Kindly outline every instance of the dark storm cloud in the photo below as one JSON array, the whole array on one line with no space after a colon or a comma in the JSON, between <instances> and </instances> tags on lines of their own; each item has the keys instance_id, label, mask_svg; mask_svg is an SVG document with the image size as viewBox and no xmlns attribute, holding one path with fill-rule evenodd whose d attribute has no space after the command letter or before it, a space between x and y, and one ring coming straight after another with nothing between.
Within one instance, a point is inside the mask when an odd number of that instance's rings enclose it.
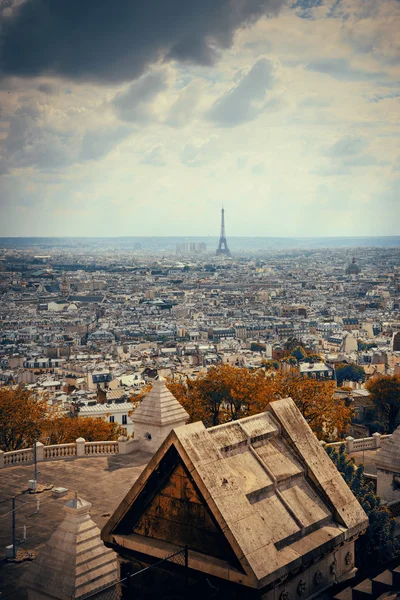
<instances>
[{"instance_id":1,"label":"dark storm cloud","mask_svg":"<svg viewBox=\"0 0 400 600\"><path fill-rule=\"evenodd\" d=\"M132 80L142 74L149 65L161 59L173 59L207 65L211 64L217 57L220 49L230 47L235 31L258 20L261 16L277 14L285 0L173 0L115 0L111 2L95 0L27 0L11 10L9 16L2 15L1 71L3 75L22 76L34 76L49 73L75 79L90 79L107 82Z\"/></svg>"},{"instance_id":2,"label":"dark storm cloud","mask_svg":"<svg viewBox=\"0 0 400 600\"><path fill-rule=\"evenodd\" d=\"M260 58L248 73L242 77L237 85L226 93L214 103L208 115L210 119L219 125L224 126L234 126L246 121L254 119L263 109L265 105L264 98L267 90L272 88L274 84L274 65L271 60L264 58Z\"/></svg>"}]
</instances>

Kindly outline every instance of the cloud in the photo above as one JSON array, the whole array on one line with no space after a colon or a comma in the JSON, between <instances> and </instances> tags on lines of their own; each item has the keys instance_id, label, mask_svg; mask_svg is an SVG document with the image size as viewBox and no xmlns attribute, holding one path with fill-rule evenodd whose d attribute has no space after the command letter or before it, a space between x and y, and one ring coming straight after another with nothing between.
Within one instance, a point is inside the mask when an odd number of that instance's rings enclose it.
<instances>
[{"instance_id":1,"label":"cloud","mask_svg":"<svg viewBox=\"0 0 400 600\"><path fill-rule=\"evenodd\" d=\"M164 145L160 143L155 145L147 152L146 152L144 157L141 162L144 164L155 166L163 166L166 164L165 155L165 150Z\"/></svg>"},{"instance_id":2,"label":"cloud","mask_svg":"<svg viewBox=\"0 0 400 600\"><path fill-rule=\"evenodd\" d=\"M341 58L320 58L307 63L306 68L307 70L327 75L342 81L359 81L376 80L378 79L385 80L388 75L384 72L373 72L355 68L351 66L348 60Z\"/></svg>"},{"instance_id":3,"label":"cloud","mask_svg":"<svg viewBox=\"0 0 400 600\"><path fill-rule=\"evenodd\" d=\"M275 81L273 61L266 58L259 58L248 73L241 78L236 86L231 89L216 100L208 113L208 118L212 121L221 126L233 126L238 125L243 122L253 120L262 111L265 106L265 97L267 90L272 89Z\"/></svg>"},{"instance_id":4,"label":"cloud","mask_svg":"<svg viewBox=\"0 0 400 600\"><path fill-rule=\"evenodd\" d=\"M86 132L83 137L82 142L80 157L83 160L95 160L106 156L116 145L130 134L132 130L128 127L111 127Z\"/></svg>"},{"instance_id":5,"label":"cloud","mask_svg":"<svg viewBox=\"0 0 400 600\"><path fill-rule=\"evenodd\" d=\"M358 154L365 149L368 144L364 138L348 136L339 139L326 150L326 155L332 157L337 157L350 156Z\"/></svg>"},{"instance_id":6,"label":"cloud","mask_svg":"<svg viewBox=\"0 0 400 600\"><path fill-rule=\"evenodd\" d=\"M26 0L4 12L2 16L2 55L0 68L4 75L33 76L50 73L77 80L88 79L106 82L118 82L132 80L143 74L149 65L161 60L176 60L210 66L216 59L221 49L230 47L235 31L252 24L265 15L276 15L284 4L284 0L189 0L177 0L173 3L162 0L116 0L112 2L93 0L51 0Z\"/></svg>"},{"instance_id":7,"label":"cloud","mask_svg":"<svg viewBox=\"0 0 400 600\"><path fill-rule=\"evenodd\" d=\"M131 128L126 126L112 126L88 131L84 133L78 130L71 124L69 129L66 125L54 125L50 120L46 110L36 105L31 104L18 107L10 118L8 131L4 140L0 140L0 173L6 173L14 169L27 168L34 168L40 170L61 169L82 160L96 160L106 155L123 139L131 132Z\"/></svg>"},{"instance_id":8,"label":"cloud","mask_svg":"<svg viewBox=\"0 0 400 600\"><path fill-rule=\"evenodd\" d=\"M200 100L201 93L204 86L202 82L198 80L193 80L181 90L177 98L170 108L167 116L166 123L171 126L176 127L181 127L187 125L190 121L193 114Z\"/></svg>"},{"instance_id":9,"label":"cloud","mask_svg":"<svg viewBox=\"0 0 400 600\"><path fill-rule=\"evenodd\" d=\"M211 135L209 138L202 140L196 139L184 146L181 156L181 162L187 166L196 167L206 164L217 158L221 154L218 145L219 138L215 135Z\"/></svg>"},{"instance_id":10,"label":"cloud","mask_svg":"<svg viewBox=\"0 0 400 600\"><path fill-rule=\"evenodd\" d=\"M349 136L344 136L325 149L323 155L330 159L329 163L322 165L313 171L314 174L325 176L344 175L349 175L354 167L366 167L368 166L383 165L387 163L383 162L379 162L374 156L367 152L363 152L368 149L368 143L363 137Z\"/></svg>"},{"instance_id":11,"label":"cloud","mask_svg":"<svg viewBox=\"0 0 400 600\"><path fill-rule=\"evenodd\" d=\"M116 115L123 121L146 123L153 117L153 113L151 103L159 93L167 88L167 72L159 69L143 76L133 83L125 90L117 94L112 102Z\"/></svg>"},{"instance_id":12,"label":"cloud","mask_svg":"<svg viewBox=\"0 0 400 600\"><path fill-rule=\"evenodd\" d=\"M2 156L9 168L18 168L30 166L40 168L57 168L65 166L71 163L76 155L78 142L73 132L66 131L55 127L47 123L43 114L36 106L25 106L19 107L11 117L7 136L3 143Z\"/></svg>"}]
</instances>

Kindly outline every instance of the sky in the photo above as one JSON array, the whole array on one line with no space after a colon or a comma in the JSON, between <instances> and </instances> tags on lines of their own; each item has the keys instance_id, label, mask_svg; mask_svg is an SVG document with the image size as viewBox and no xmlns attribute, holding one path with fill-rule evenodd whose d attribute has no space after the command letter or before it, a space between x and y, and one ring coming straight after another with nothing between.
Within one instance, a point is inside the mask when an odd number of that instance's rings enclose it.
<instances>
[{"instance_id":1,"label":"sky","mask_svg":"<svg viewBox=\"0 0 400 600\"><path fill-rule=\"evenodd\" d=\"M0 0L0 236L106 236L219 235L220 209L224 205L227 236L361 236L400 235L400 0L153 0Z\"/></svg>"}]
</instances>

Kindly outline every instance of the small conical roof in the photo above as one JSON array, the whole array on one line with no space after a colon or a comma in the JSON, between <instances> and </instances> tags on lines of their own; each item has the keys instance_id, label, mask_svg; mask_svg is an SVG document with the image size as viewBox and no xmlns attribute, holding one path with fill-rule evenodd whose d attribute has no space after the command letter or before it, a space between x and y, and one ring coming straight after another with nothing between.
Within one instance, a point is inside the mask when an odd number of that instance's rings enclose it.
<instances>
[{"instance_id":1,"label":"small conical roof","mask_svg":"<svg viewBox=\"0 0 400 600\"><path fill-rule=\"evenodd\" d=\"M400 427L397 427L393 434L382 443L381 449L377 452L375 461L377 468L383 469L397 473L400 473Z\"/></svg>"},{"instance_id":2,"label":"small conical roof","mask_svg":"<svg viewBox=\"0 0 400 600\"><path fill-rule=\"evenodd\" d=\"M188 414L166 386L166 381L162 376L157 376L154 381L152 389L143 399L137 409L133 412L132 419L133 422L144 423L151 425L162 426L180 422L186 422L189 418Z\"/></svg>"},{"instance_id":3,"label":"small conical roof","mask_svg":"<svg viewBox=\"0 0 400 600\"><path fill-rule=\"evenodd\" d=\"M100 530L92 520L89 513L92 504L76 496L64 505L65 517L39 554L37 560L31 564L23 578L23 582L26 587L49 597L61 600L75 600L104 586L112 583L118 579L117 557L114 551L106 548L100 537Z\"/></svg>"}]
</instances>

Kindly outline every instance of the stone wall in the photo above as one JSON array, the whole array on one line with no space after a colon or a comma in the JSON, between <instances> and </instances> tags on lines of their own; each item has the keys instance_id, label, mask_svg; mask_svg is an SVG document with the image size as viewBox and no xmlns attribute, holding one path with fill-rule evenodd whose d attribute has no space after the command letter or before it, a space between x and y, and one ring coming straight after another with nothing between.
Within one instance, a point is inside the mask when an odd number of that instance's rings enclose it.
<instances>
[{"instance_id":1,"label":"stone wall","mask_svg":"<svg viewBox=\"0 0 400 600\"><path fill-rule=\"evenodd\" d=\"M354 542L349 542L336 551L331 553L327 556L318 562L310 565L307 569L292 578L286 580L271 590L262 595L262 600L299 600L309 598L322 592L321 591L334 584L351 577L355 575L354 564Z\"/></svg>"}]
</instances>

